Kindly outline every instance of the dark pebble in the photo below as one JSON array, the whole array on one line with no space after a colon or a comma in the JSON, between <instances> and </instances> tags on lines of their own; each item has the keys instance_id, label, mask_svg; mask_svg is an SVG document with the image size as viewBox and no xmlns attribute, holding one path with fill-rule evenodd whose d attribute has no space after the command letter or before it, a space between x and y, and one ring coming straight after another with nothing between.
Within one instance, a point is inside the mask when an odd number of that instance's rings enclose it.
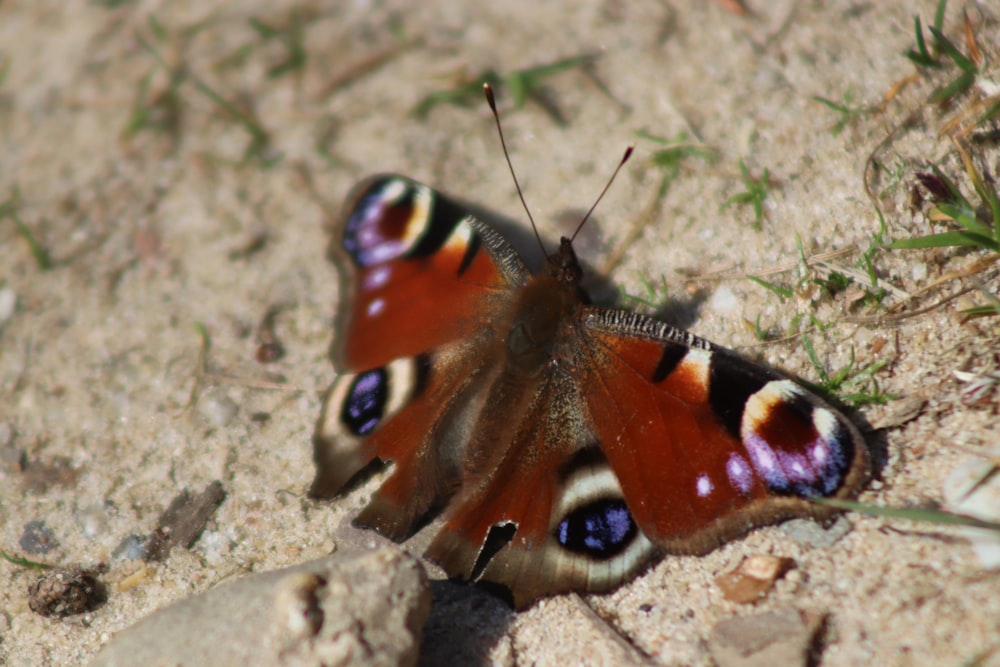
<instances>
[{"instance_id":1,"label":"dark pebble","mask_svg":"<svg viewBox=\"0 0 1000 667\"><path fill-rule=\"evenodd\" d=\"M29 606L32 611L43 616L64 617L89 611L100 605L106 598L103 587L92 572L78 567L54 569L43 574L29 586L28 593Z\"/></svg>"},{"instance_id":2,"label":"dark pebble","mask_svg":"<svg viewBox=\"0 0 1000 667\"><path fill-rule=\"evenodd\" d=\"M30 554L46 554L56 547L58 543L53 532L45 524L44 520L34 520L27 523L19 540L19 545L24 552Z\"/></svg>"}]
</instances>

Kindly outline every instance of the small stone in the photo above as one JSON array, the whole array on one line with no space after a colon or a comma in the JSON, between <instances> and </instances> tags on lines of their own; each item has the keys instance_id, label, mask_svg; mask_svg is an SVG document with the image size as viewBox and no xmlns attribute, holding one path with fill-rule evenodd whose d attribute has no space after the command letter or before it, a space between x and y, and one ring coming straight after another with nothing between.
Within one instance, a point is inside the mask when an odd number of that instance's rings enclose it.
<instances>
[{"instance_id":1,"label":"small stone","mask_svg":"<svg viewBox=\"0 0 1000 667\"><path fill-rule=\"evenodd\" d=\"M57 456L48 462L37 460L27 461L23 473L23 482L26 492L41 495L53 488L72 488L78 480L80 473L79 469L73 467L71 461L66 457Z\"/></svg>"},{"instance_id":2,"label":"small stone","mask_svg":"<svg viewBox=\"0 0 1000 667\"><path fill-rule=\"evenodd\" d=\"M212 665L216 667L251 667L277 664L316 667L323 665L389 667L416 665L431 598L426 576L419 561L396 547L373 551L341 551L328 557L286 569L249 575L162 609L113 637L91 664L95 667L147 664Z\"/></svg>"},{"instance_id":3,"label":"small stone","mask_svg":"<svg viewBox=\"0 0 1000 667\"><path fill-rule=\"evenodd\" d=\"M29 606L32 611L43 616L65 617L86 612L94 609L106 599L103 588L92 571L77 567L54 569L44 573L29 586L28 595Z\"/></svg>"},{"instance_id":4,"label":"small stone","mask_svg":"<svg viewBox=\"0 0 1000 667\"><path fill-rule=\"evenodd\" d=\"M223 392L211 392L204 395L198 403L198 409L200 414L215 428L223 428L229 425L235 417L238 412L238 405Z\"/></svg>"},{"instance_id":5,"label":"small stone","mask_svg":"<svg viewBox=\"0 0 1000 667\"><path fill-rule=\"evenodd\" d=\"M196 545L196 550L204 557L205 561L210 564L219 565L227 561L230 557L231 549L237 544L226 534L219 531L212 531L206 530L201 534Z\"/></svg>"},{"instance_id":6,"label":"small stone","mask_svg":"<svg viewBox=\"0 0 1000 667\"><path fill-rule=\"evenodd\" d=\"M730 316L739 313L743 304L731 289L725 286L721 286L715 290L709 301L709 308L716 314L722 316Z\"/></svg>"},{"instance_id":7,"label":"small stone","mask_svg":"<svg viewBox=\"0 0 1000 667\"><path fill-rule=\"evenodd\" d=\"M719 667L771 667L778 665L789 667L807 666L813 656L813 647L817 633L825 620L825 615L809 613L787 607L753 616L728 618L716 624L708 636L708 646L712 657Z\"/></svg>"},{"instance_id":8,"label":"small stone","mask_svg":"<svg viewBox=\"0 0 1000 667\"><path fill-rule=\"evenodd\" d=\"M122 540L112 553L112 557L116 559L124 559L134 561L142 560L146 558L148 537L132 534Z\"/></svg>"},{"instance_id":9,"label":"small stone","mask_svg":"<svg viewBox=\"0 0 1000 667\"><path fill-rule=\"evenodd\" d=\"M262 364L272 363L281 359L285 354L285 350L281 343L275 340L272 340L260 343L255 353L255 357L258 362Z\"/></svg>"},{"instance_id":10,"label":"small stone","mask_svg":"<svg viewBox=\"0 0 1000 667\"><path fill-rule=\"evenodd\" d=\"M991 451L984 451L982 456L971 456L963 460L951 471L943 486L943 493L946 507L949 511L1000 524L1000 476L997 472L1000 449ZM959 530L966 537L984 569L991 570L1000 569L1000 530L962 526Z\"/></svg>"},{"instance_id":11,"label":"small stone","mask_svg":"<svg viewBox=\"0 0 1000 667\"><path fill-rule=\"evenodd\" d=\"M13 289L9 287L4 287L0 289L0 326L5 325L13 316L16 310L17 302L17 296Z\"/></svg>"},{"instance_id":12,"label":"small stone","mask_svg":"<svg viewBox=\"0 0 1000 667\"><path fill-rule=\"evenodd\" d=\"M922 413L927 402L924 397L917 395L912 395L891 402L887 407L887 411L872 421L871 425L874 430L878 430L895 428L915 419Z\"/></svg>"},{"instance_id":13,"label":"small stone","mask_svg":"<svg viewBox=\"0 0 1000 667\"><path fill-rule=\"evenodd\" d=\"M747 604L763 600L776 582L794 563L793 559L760 554L747 557L734 569L716 577L715 582L722 592L726 600L743 604Z\"/></svg>"},{"instance_id":14,"label":"small stone","mask_svg":"<svg viewBox=\"0 0 1000 667\"><path fill-rule=\"evenodd\" d=\"M53 549L58 546L58 542L53 532L45 524L44 520L33 520L26 524L19 540L19 545L24 552L30 554L44 554L48 553Z\"/></svg>"},{"instance_id":15,"label":"small stone","mask_svg":"<svg viewBox=\"0 0 1000 667\"><path fill-rule=\"evenodd\" d=\"M153 578L157 572L156 568L145 563L142 563L139 568L135 571L116 582L115 587L115 592L124 592L140 586L144 584Z\"/></svg>"},{"instance_id":16,"label":"small stone","mask_svg":"<svg viewBox=\"0 0 1000 667\"><path fill-rule=\"evenodd\" d=\"M797 542L815 548L828 548L844 537L852 528L851 522L843 516L838 516L830 526L824 526L810 519L794 519L781 524L780 529Z\"/></svg>"},{"instance_id":17,"label":"small stone","mask_svg":"<svg viewBox=\"0 0 1000 667\"><path fill-rule=\"evenodd\" d=\"M190 548L204 531L206 524L226 497L222 483L217 480L212 482L200 493L195 495L186 490L178 494L160 516L156 528L150 536L146 544L146 560L165 560L173 547Z\"/></svg>"},{"instance_id":18,"label":"small stone","mask_svg":"<svg viewBox=\"0 0 1000 667\"><path fill-rule=\"evenodd\" d=\"M12 425L8 422L0 422L0 450L11 447L15 436L15 431Z\"/></svg>"},{"instance_id":19,"label":"small stone","mask_svg":"<svg viewBox=\"0 0 1000 667\"><path fill-rule=\"evenodd\" d=\"M92 539L107 532L107 509L105 505L101 503L95 503L76 511L75 518L85 538Z\"/></svg>"}]
</instances>

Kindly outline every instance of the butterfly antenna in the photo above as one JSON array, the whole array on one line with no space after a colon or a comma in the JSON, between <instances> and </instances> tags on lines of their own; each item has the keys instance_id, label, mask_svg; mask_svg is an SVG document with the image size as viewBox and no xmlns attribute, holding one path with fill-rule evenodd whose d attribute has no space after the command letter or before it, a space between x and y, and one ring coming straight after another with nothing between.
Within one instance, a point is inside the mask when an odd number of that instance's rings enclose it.
<instances>
[{"instance_id":1,"label":"butterfly antenna","mask_svg":"<svg viewBox=\"0 0 1000 667\"><path fill-rule=\"evenodd\" d=\"M523 207L526 212L539 245L543 253L545 253L545 248L532 215L525 200L522 190L520 186L508 152L492 88L489 83L484 83L484 92L494 117L502 147L503 152L506 160L519 197Z\"/></svg>"},{"instance_id":2,"label":"butterfly antenna","mask_svg":"<svg viewBox=\"0 0 1000 667\"><path fill-rule=\"evenodd\" d=\"M629 146L626 150L621 160L602 191L594 203L585 215L570 238L570 241L573 241L607 192L621 169L631 156L635 146Z\"/></svg>"}]
</instances>

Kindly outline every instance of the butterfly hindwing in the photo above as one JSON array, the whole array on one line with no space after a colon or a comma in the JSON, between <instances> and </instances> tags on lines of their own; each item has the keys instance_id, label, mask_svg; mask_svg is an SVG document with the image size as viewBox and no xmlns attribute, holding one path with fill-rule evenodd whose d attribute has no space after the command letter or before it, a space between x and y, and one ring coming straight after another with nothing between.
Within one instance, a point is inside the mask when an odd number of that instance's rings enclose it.
<instances>
[{"instance_id":1,"label":"butterfly hindwing","mask_svg":"<svg viewBox=\"0 0 1000 667\"><path fill-rule=\"evenodd\" d=\"M426 553L453 577L498 585L508 590L515 606L521 609L539 596L572 590L601 591L614 587L649 561L656 551L632 520L615 476L596 443L583 413L576 409L580 387L572 374L549 374L526 392L528 403L521 412L484 414L478 430L503 436L491 442L494 460L476 470L467 469L467 484L445 510L443 523ZM506 383L500 378L493 388L498 389Z\"/></svg>"}]
</instances>

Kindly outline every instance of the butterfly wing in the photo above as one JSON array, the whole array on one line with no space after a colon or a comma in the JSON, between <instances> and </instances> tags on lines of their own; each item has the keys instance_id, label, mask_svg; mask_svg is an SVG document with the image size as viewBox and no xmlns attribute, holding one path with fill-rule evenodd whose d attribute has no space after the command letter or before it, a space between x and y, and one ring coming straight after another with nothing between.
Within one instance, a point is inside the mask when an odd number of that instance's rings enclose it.
<instances>
[{"instance_id":1,"label":"butterfly wing","mask_svg":"<svg viewBox=\"0 0 1000 667\"><path fill-rule=\"evenodd\" d=\"M620 488L580 409L583 404L579 384L571 374L553 373L542 376L532 387L521 384L510 390L502 376L492 385L490 404L510 407L502 411L484 411L475 430L488 446L470 448L488 453L466 471L464 493L454 498L426 554L455 578L493 584L506 589L515 607L523 608L539 597L567 591L604 591L616 586L646 563L655 554L655 547L638 531L625 506Z\"/></svg>"},{"instance_id":2,"label":"butterfly wing","mask_svg":"<svg viewBox=\"0 0 1000 667\"><path fill-rule=\"evenodd\" d=\"M633 313L585 307L576 323L571 341L555 353L556 369L526 395L535 397L524 407L504 395L488 401L513 407L503 414L504 423L480 423L475 432L499 435L481 474L466 476L467 493L454 499L427 554L455 577L497 584L509 590L516 607L523 608L540 596L571 590L599 592L614 588L660 553L703 553L755 527L790 517L828 513L805 498L852 496L868 477L867 451L858 430L841 413L788 379L683 331Z\"/></svg>"},{"instance_id":3,"label":"butterfly wing","mask_svg":"<svg viewBox=\"0 0 1000 667\"><path fill-rule=\"evenodd\" d=\"M526 282L527 272L514 252L496 240L496 232L468 215L459 205L422 184L398 175L379 175L366 180L356 188L336 233L329 253L342 278L338 334L331 353L339 372L356 372L382 367L394 359L410 358L453 341L468 339L489 320L498 299L505 299L510 290Z\"/></svg>"},{"instance_id":4,"label":"butterfly wing","mask_svg":"<svg viewBox=\"0 0 1000 667\"><path fill-rule=\"evenodd\" d=\"M475 387L485 366L483 348L491 344L490 323L497 307L528 275L516 254L493 230L467 215L461 207L423 185L400 176L383 175L361 183L343 217L330 254L341 274L342 295L338 331L331 353L339 376L328 391L314 437L314 458L318 471L309 493L314 497L332 497L372 460L393 461L397 467L359 519L398 539L407 536L426 511L444 498L456 483L454 460L467 438L466 422L478 409Z\"/></svg>"},{"instance_id":5,"label":"butterfly wing","mask_svg":"<svg viewBox=\"0 0 1000 667\"><path fill-rule=\"evenodd\" d=\"M672 553L702 553L757 526L795 516L830 514L828 510L805 499L812 497L844 498L855 494L868 478L870 464L865 443L857 429L845 416L804 388L770 370L671 326L634 313L589 308L583 317L586 361L577 365L588 388L585 397L588 413L602 448L619 481L628 508L643 533L656 545Z\"/></svg>"}]
</instances>

